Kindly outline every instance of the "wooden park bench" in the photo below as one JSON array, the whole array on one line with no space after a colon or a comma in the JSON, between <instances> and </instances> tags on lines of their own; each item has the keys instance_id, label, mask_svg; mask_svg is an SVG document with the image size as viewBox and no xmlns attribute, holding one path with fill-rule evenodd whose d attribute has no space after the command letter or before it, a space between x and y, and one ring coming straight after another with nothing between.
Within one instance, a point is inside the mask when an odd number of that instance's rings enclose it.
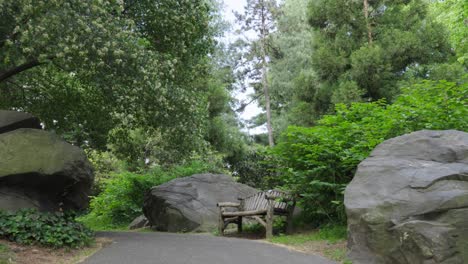
<instances>
[{"instance_id":1,"label":"wooden park bench","mask_svg":"<svg viewBox=\"0 0 468 264\"><path fill-rule=\"evenodd\" d=\"M287 232L290 233L292 226L292 216L295 205L295 200L293 196L284 192L276 190L271 190L269 191L260 192L245 198L239 198L240 203L227 202L223 202L216 204L219 208L219 234L224 236L224 231L228 224L233 223L238 225L238 232L242 232L242 221L245 216L255 220L265 227L266 231L266 237L269 238L273 236L273 215L287 216Z\"/></svg>"}]
</instances>

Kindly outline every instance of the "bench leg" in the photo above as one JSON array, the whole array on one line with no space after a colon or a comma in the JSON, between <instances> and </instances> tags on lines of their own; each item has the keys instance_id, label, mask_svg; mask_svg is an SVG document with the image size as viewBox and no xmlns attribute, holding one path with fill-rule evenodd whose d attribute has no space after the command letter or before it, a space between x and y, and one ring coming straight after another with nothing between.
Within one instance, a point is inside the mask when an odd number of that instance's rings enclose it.
<instances>
[{"instance_id":1,"label":"bench leg","mask_svg":"<svg viewBox=\"0 0 468 264\"><path fill-rule=\"evenodd\" d=\"M289 215L287 218L286 234L292 234L293 232L292 215Z\"/></svg>"},{"instance_id":2,"label":"bench leg","mask_svg":"<svg viewBox=\"0 0 468 264\"><path fill-rule=\"evenodd\" d=\"M273 222L274 204L272 200L268 200L268 208L266 216L266 238L269 239L273 237Z\"/></svg>"},{"instance_id":3,"label":"bench leg","mask_svg":"<svg viewBox=\"0 0 468 264\"><path fill-rule=\"evenodd\" d=\"M288 234L292 234L293 230L293 221L294 211L296 203L295 200L288 214L287 218L287 222L286 233Z\"/></svg>"},{"instance_id":4,"label":"bench leg","mask_svg":"<svg viewBox=\"0 0 468 264\"><path fill-rule=\"evenodd\" d=\"M242 226L243 228L242 224L243 218L244 217L240 216L238 218L238 224L237 222L238 226L238 233L242 233Z\"/></svg>"},{"instance_id":5,"label":"bench leg","mask_svg":"<svg viewBox=\"0 0 468 264\"><path fill-rule=\"evenodd\" d=\"M222 211L221 207L219 211L218 224L218 232L220 236L223 236L224 234L224 225L225 227L224 220L222 215Z\"/></svg>"}]
</instances>

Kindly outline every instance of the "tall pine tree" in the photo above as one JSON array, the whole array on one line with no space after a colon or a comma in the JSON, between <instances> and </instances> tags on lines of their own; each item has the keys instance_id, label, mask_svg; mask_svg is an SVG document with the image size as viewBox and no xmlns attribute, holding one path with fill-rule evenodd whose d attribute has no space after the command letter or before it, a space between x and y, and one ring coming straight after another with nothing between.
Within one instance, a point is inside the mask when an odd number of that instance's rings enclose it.
<instances>
[{"instance_id":1,"label":"tall pine tree","mask_svg":"<svg viewBox=\"0 0 468 264\"><path fill-rule=\"evenodd\" d=\"M309 7L309 23L318 33L315 38L315 50L313 54L313 66L325 88L333 92L332 101L337 102L347 102L365 99L374 100L384 97L390 99L398 92L397 83L409 69L419 67L425 64L445 62L450 54L450 45L448 44L446 32L442 25L432 20L427 14L427 3L423 0L329 0L311 0Z\"/></svg>"},{"instance_id":2,"label":"tall pine tree","mask_svg":"<svg viewBox=\"0 0 468 264\"><path fill-rule=\"evenodd\" d=\"M271 105L269 84L268 77L269 59L271 50L271 34L276 28L276 18L278 7L276 0L247 0L247 3L244 14L236 14L238 22L242 23L242 31L247 32L249 31L254 32L257 38L249 43L247 43L249 51L249 56L252 70L254 71L253 75L259 75L261 80L261 86L263 94L267 120L268 139L270 147L274 145L273 131L271 117Z\"/></svg>"}]
</instances>

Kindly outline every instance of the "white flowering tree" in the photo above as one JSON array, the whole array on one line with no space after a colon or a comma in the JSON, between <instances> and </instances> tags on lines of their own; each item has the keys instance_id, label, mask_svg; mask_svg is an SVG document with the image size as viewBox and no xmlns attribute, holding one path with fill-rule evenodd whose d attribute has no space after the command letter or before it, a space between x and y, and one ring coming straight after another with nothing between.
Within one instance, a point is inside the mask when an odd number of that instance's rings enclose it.
<instances>
[{"instance_id":1,"label":"white flowering tree","mask_svg":"<svg viewBox=\"0 0 468 264\"><path fill-rule=\"evenodd\" d=\"M11 108L29 111L39 116L49 128L55 129L79 145L88 144L102 148L107 144L109 131L117 129L130 130L137 127L171 137L171 142L188 152L199 144L203 134L207 95L203 93L208 55L213 46L212 4L204 0L195 1L183 0L178 1L162 0L157 1L51 0L0 0L0 108ZM123 133L110 133L118 136Z\"/></svg>"}]
</instances>

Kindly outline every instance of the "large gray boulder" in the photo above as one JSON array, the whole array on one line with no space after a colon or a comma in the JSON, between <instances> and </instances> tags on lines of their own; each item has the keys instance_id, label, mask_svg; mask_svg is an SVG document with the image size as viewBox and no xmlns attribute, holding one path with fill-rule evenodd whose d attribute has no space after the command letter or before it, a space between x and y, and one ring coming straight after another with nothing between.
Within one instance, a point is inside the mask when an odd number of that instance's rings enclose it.
<instances>
[{"instance_id":1,"label":"large gray boulder","mask_svg":"<svg viewBox=\"0 0 468 264\"><path fill-rule=\"evenodd\" d=\"M60 209L84 209L88 204L88 197L94 176L92 168L83 151L77 147L69 144L53 133L35 129L22 128L6 133L0 134L0 209L7 210L17 210L23 208L34 208L44 211L52 211Z\"/></svg>"},{"instance_id":2,"label":"large gray boulder","mask_svg":"<svg viewBox=\"0 0 468 264\"><path fill-rule=\"evenodd\" d=\"M28 113L23 112L0 110L0 134L15 130L21 128L28 128L41 129L40 120L36 117L35 117Z\"/></svg>"},{"instance_id":3,"label":"large gray boulder","mask_svg":"<svg viewBox=\"0 0 468 264\"><path fill-rule=\"evenodd\" d=\"M217 227L218 219L218 209L216 205L219 202L238 202L237 198L247 196L256 193L257 190L246 185L235 182L232 177L226 175L214 174L200 174L189 177L176 179L162 185L152 188L150 192L146 196L143 209L145 215L154 229L161 231L179 232L202 231L210 231Z\"/></svg>"},{"instance_id":4,"label":"large gray boulder","mask_svg":"<svg viewBox=\"0 0 468 264\"><path fill-rule=\"evenodd\" d=\"M378 146L367 159L360 164L354 178L345 191L345 205L348 218L348 240L349 256L354 263L423 264L459 264L468 263L468 133L453 130L445 131L430 131L424 130L388 140Z\"/></svg>"}]
</instances>

